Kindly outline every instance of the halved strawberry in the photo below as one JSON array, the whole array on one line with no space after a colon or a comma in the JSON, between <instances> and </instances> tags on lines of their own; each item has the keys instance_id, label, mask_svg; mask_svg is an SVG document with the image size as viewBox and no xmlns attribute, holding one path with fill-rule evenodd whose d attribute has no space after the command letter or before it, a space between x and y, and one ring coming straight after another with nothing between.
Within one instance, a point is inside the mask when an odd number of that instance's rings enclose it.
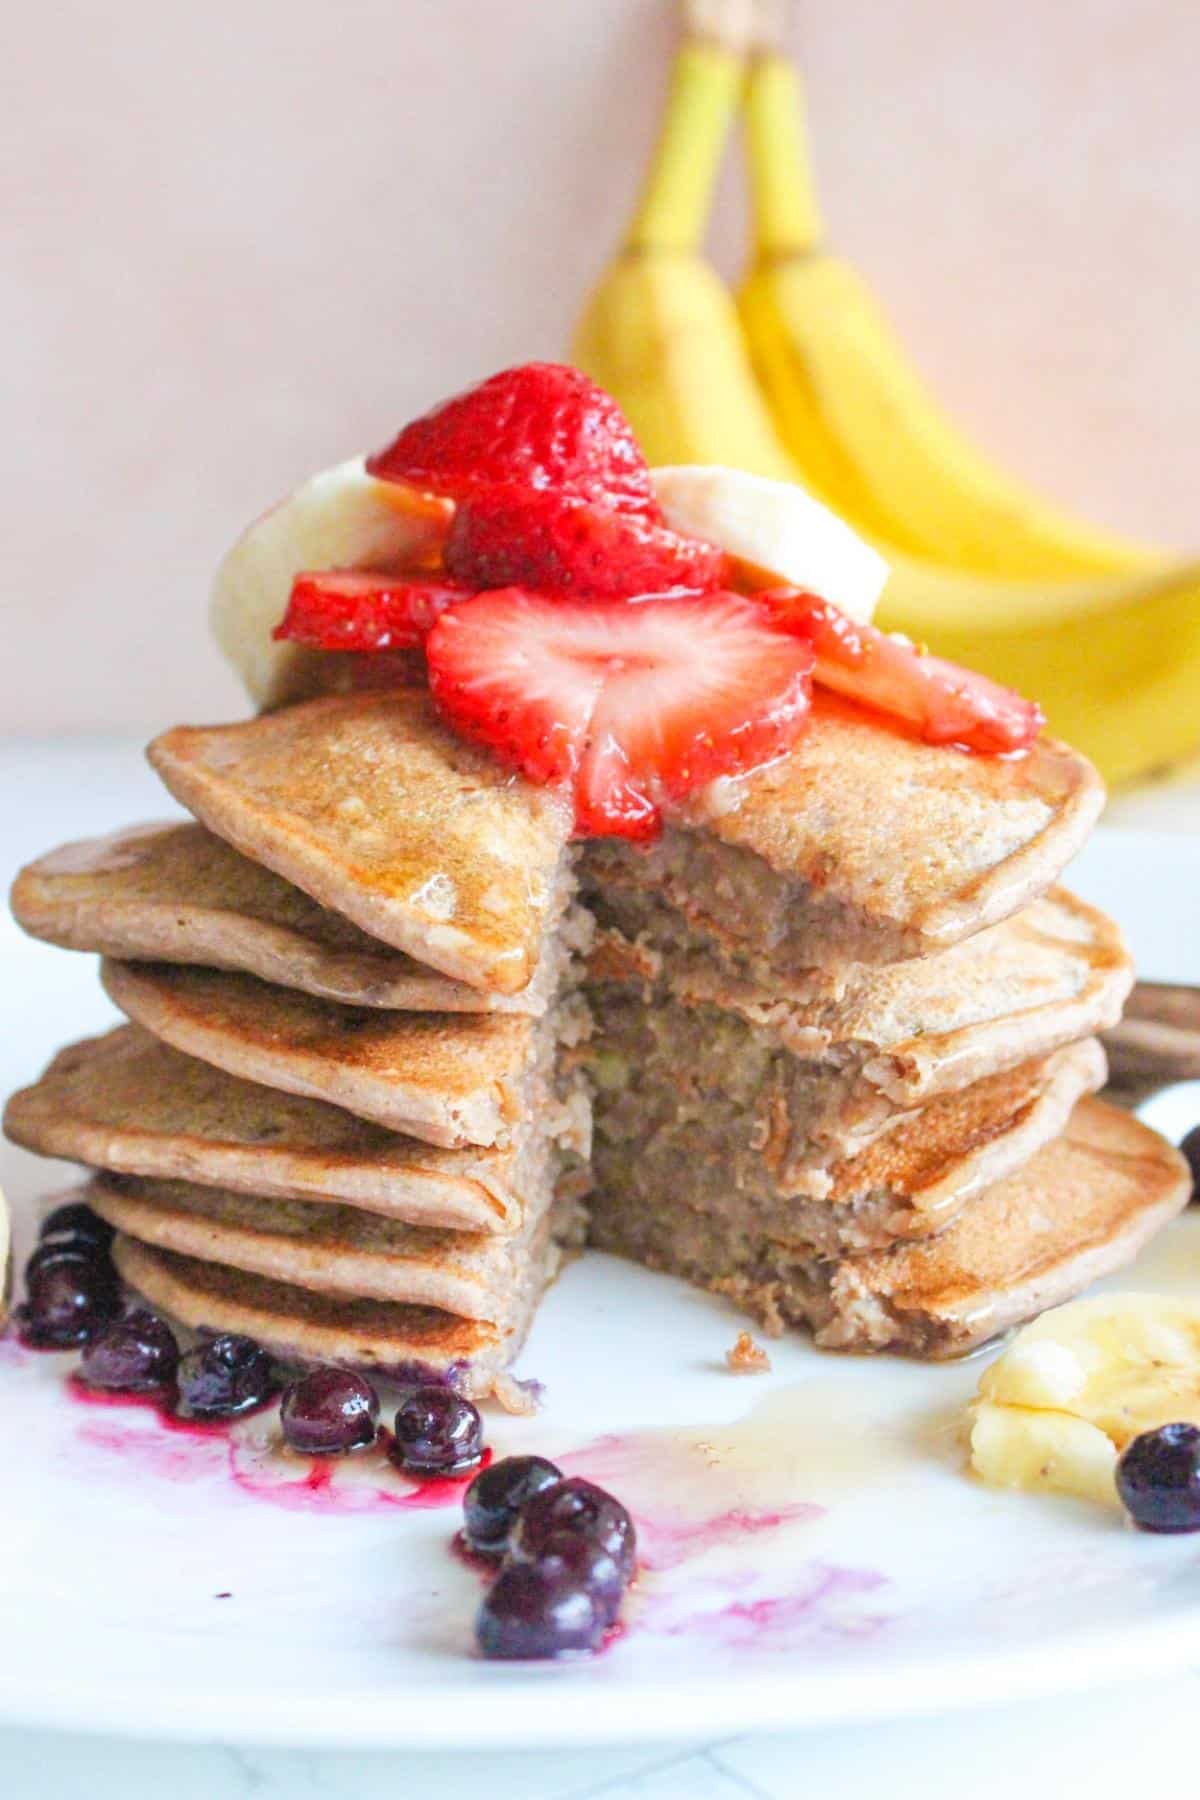
<instances>
[{"instance_id":1,"label":"halved strawberry","mask_svg":"<svg viewBox=\"0 0 1200 1800\"><path fill-rule=\"evenodd\" d=\"M552 493L505 486L484 491L460 502L444 551L446 569L458 579L479 589L515 585L584 597L627 598L681 591L706 592L723 585L729 559L720 547L676 533L648 518Z\"/></svg>"},{"instance_id":2,"label":"halved strawberry","mask_svg":"<svg viewBox=\"0 0 1200 1800\"><path fill-rule=\"evenodd\" d=\"M378 652L419 647L441 611L470 591L455 583L417 577L353 571L303 572L295 577L285 617L271 634L276 640L291 641L320 650Z\"/></svg>"},{"instance_id":3,"label":"halved strawberry","mask_svg":"<svg viewBox=\"0 0 1200 1800\"><path fill-rule=\"evenodd\" d=\"M812 645L772 629L752 600L727 592L660 600L577 602L511 588L480 594L447 609L426 641L430 689L447 722L535 781L568 788L574 799L577 836L650 837L659 829L663 805L716 778L756 767L789 748L803 728L811 702Z\"/></svg>"},{"instance_id":4,"label":"halved strawberry","mask_svg":"<svg viewBox=\"0 0 1200 1800\"><path fill-rule=\"evenodd\" d=\"M403 428L390 444L367 459L367 470L381 480L398 480L458 497L491 485L510 484L551 491L658 518L648 467L627 420L614 400L582 372L566 365L534 362L510 368L445 401Z\"/></svg>"},{"instance_id":5,"label":"halved strawberry","mask_svg":"<svg viewBox=\"0 0 1200 1800\"><path fill-rule=\"evenodd\" d=\"M777 627L812 643L816 654L815 681L869 708L897 718L916 728L925 741L935 744L955 744L984 753L1006 753L1029 747L1046 722L1039 706L983 675L934 656L904 638L853 621L828 603L793 587L756 592L754 598Z\"/></svg>"}]
</instances>

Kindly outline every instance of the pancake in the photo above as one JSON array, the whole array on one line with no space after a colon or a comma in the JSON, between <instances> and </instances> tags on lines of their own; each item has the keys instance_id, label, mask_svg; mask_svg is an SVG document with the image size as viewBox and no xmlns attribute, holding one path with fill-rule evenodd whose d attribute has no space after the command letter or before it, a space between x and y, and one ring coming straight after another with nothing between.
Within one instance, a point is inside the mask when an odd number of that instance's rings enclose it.
<instances>
[{"instance_id":1,"label":"pancake","mask_svg":"<svg viewBox=\"0 0 1200 1800\"><path fill-rule=\"evenodd\" d=\"M170 1045L247 1080L337 1105L364 1118L444 1147L506 1143L528 1114L536 1079L553 1046L549 1028L520 1015L403 1013L344 1007L235 973L166 965L104 961L101 974L106 991L127 1016Z\"/></svg>"},{"instance_id":2,"label":"pancake","mask_svg":"<svg viewBox=\"0 0 1200 1800\"><path fill-rule=\"evenodd\" d=\"M150 1304L191 1329L249 1334L283 1362L293 1365L332 1363L354 1367L402 1384L443 1381L475 1400L495 1394L504 1401L512 1386L506 1368L519 1349L551 1269L531 1272L516 1323L507 1329L486 1321L466 1319L431 1308L330 1296L154 1248L119 1234L112 1249L121 1278Z\"/></svg>"},{"instance_id":3,"label":"pancake","mask_svg":"<svg viewBox=\"0 0 1200 1800\"><path fill-rule=\"evenodd\" d=\"M593 1183L606 1205L653 1216L669 1194L673 1206L711 1215L726 1233L769 1238L812 1255L833 1257L929 1236L943 1229L983 1188L1012 1174L1061 1131L1078 1100L1104 1083L1106 1061L1096 1040L1087 1040L935 1100L853 1158L828 1169L824 1198L799 1197L779 1188L777 1143L745 1132L718 1106L673 1121L658 1117L648 1130L635 1112L610 1113L599 1096L592 1161Z\"/></svg>"},{"instance_id":4,"label":"pancake","mask_svg":"<svg viewBox=\"0 0 1200 1800\"><path fill-rule=\"evenodd\" d=\"M416 1227L346 1206L269 1199L191 1183L98 1174L83 1192L88 1203L119 1232L151 1246L327 1295L426 1306L467 1318L509 1326L523 1303L529 1260L548 1278L552 1247L583 1238L576 1208L553 1209L553 1172L546 1158L534 1192L529 1193L525 1229L509 1237Z\"/></svg>"},{"instance_id":5,"label":"pancake","mask_svg":"<svg viewBox=\"0 0 1200 1800\"><path fill-rule=\"evenodd\" d=\"M973 755L916 741L847 703L819 694L809 728L789 754L748 777L714 784L690 797L659 840L647 848L601 839L584 849L584 881L601 890L611 876L655 890L730 948L768 956L774 971L839 967L851 962L885 963L932 953L1015 913L1052 883L1085 840L1104 802L1100 779L1084 758L1050 739L1041 739L1024 756L1004 758Z\"/></svg>"},{"instance_id":6,"label":"pancake","mask_svg":"<svg viewBox=\"0 0 1200 1800\"><path fill-rule=\"evenodd\" d=\"M777 1153L772 1178L779 1192L820 1196L828 1191L827 1171L933 1100L1040 1057L1113 1024L1132 981L1131 963L1116 927L1104 915L1059 889L1015 917L933 957L855 973L841 998L791 1002L732 974L714 955L642 960L642 973L612 957L612 932L601 933L586 991L596 1024L589 1046L602 1131L618 1109L638 1115L620 1126L623 1135L645 1138L689 1115L723 1129L731 1142L770 1143Z\"/></svg>"},{"instance_id":7,"label":"pancake","mask_svg":"<svg viewBox=\"0 0 1200 1800\"><path fill-rule=\"evenodd\" d=\"M251 1083L169 1047L139 1027L130 1025L61 1050L38 1082L9 1099L3 1126L11 1140L37 1153L135 1176L199 1182L279 1199L338 1201L411 1224L479 1232L512 1230L521 1219L521 1156L512 1148L445 1150L396 1133L330 1105Z\"/></svg>"},{"instance_id":8,"label":"pancake","mask_svg":"<svg viewBox=\"0 0 1200 1800\"><path fill-rule=\"evenodd\" d=\"M1020 1172L987 1188L938 1235L914 1244L826 1262L761 1235L732 1231L718 1218L668 1204L651 1213L600 1191L593 1197L593 1239L601 1246L729 1296L773 1331L795 1324L809 1325L822 1348L863 1351L898 1350L929 1358L956 1357L1021 1321L1082 1291L1091 1281L1131 1261L1145 1241L1188 1203L1191 1176L1181 1156L1156 1133L1115 1107L1088 1098L1078 1104L1064 1133L1036 1153Z\"/></svg>"},{"instance_id":9,"label":"pancake","mask_svg":"<svg viewBox=\"0 0 1200 1800\"><path fill-rule=\"evenodd\" d=\"M152 742L147 755L170 791L210 830L377 939L468 986L511 995L524 990L533 978L545 937L567 897L564 849L573 827L569 809L551 790L527 783L484 752L457 737L439 721L426 691L400 691L318 699L242 723L210 728L177 727Z\"/></svg>"},{"instance_id":10,"label":"pancake","mask_svg":"<svg viewBox=\"0 0 1200 1800\"><path fill-rule=\"evenodd\" d=\"M348 1004L440 1012L504 1010L542 1012L561 972L556 957L542 955L532 983L517 995L490 994L452 980L378 941L195 823L136 826L107 838L68 844L42 857L19 873L10 898L14 916L29 934L70 949L121 958L192 964L243 971L275 983Z\"/></svg>"}]
</instances>

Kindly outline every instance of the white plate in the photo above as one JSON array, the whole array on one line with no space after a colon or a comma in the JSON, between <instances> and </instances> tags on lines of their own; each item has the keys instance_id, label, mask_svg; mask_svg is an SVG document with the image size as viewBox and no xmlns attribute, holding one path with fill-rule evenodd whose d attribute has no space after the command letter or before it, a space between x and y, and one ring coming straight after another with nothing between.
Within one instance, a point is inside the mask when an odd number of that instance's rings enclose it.
<instances>
[{"instance_id":1,"label":"white plate","mask_svg":"<svg viewBox=\"0 0 1200 1800\"><path fill-rule=\"evenodd\" d=\"M771 1345L772 1373L736 1379L722 1363L740 1321L721 1301L594 1254L572 1267L547 1300L518 1371L547 1381L546 1409L532 1421L488 1414L495 1453L539 1449L611 1486L638 1514L647 1566L624 1636L592 1664L489 1666L470 1654L479 1578L447 1552L457 1513L383 1504L371 1470L341 1464L333 1496L315 1494L261 1442L268 1424L245 1426L234 1444L173 1436L139 1408L78 1406L60 1382L70 1360L0 1348L5 1474L0 1486L0 1720L143 1734L309 1745L520 1746L662 1738L872 1719L1179 1670L1200 1659L1200 1561L1195 1540L1143 1538L1098 1509L987 1491L964 1475L960 1419L980 1368L821 1357L799 1337ZM1200 843L1115 833L1099 837L1075 872L1077 885L1121 916L1149 974L1200 980L1195 897L1200 888ZM56 1045L109 1018L90 963L0 935L6 1026L0 1046L0 1088L31 1078ZM1200 1293L1200 1216L1180 1220L1118 1284ZM28 1237L31 1204L69 1174L6 1148L2 1176ZM1157 1102L1160 1121L1176 1135L1200 1113L1200 1085ZM41 842L63 835L75 821L42 818Z\"/></svg>"}]
</instances>

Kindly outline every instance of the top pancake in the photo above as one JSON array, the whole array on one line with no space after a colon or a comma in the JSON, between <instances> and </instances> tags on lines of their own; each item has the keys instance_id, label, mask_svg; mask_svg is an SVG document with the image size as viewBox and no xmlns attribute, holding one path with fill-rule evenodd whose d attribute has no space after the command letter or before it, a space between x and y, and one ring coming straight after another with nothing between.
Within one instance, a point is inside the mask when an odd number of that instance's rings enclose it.
<instances>
[{"instance_id":1,"label":"top pancake","mask_svg":"<svg viewBox=\"0 0 1200 1800\"><path fill-rule=\"evenodd\" d=\"M372 937L196 823L188 822L136 826L106 838L68 844L38 859L19 873L10 900L17 921L32 935L68 948L119 958L181 963L244 971L271 982L349 1004L417 1011L543 1011L554 979L554 958L543 956L532 984L514 996L485 992L444 976Z\"/></svg>"},{"instance_id":2,"label":"top pancake","mask_svg":"<svg viewBox=\"0 0 1200 1800\"><path fill-rule=\"evenodd\" d=\"M865 712L821 694L809 729L787 756L742 780L717 782L682 804L678 820L648 852L604 840L588 851L586 880L600 886L610 863L661 891L686 914L735 946L773 950L781 967L837 967L850 962L877 963L930 954L1016 912L1047 887L1084 842L1104 802L1100 780L1083 757L1047 738L1018 758L988 757L925 744L886 726Z\"/></svg>"},{"instance_id":3,"label":"top pancake","mask_svg":"<svg viewBox=\"0 0 1200 1800\"><path fill-rule=\"evenodd\" d=\"M369 933L436 970L478 988L514 995L529 985L562 894L563 852L572 827L569 809L554 793L521 780L494 759L460 739L437 719L427 692L398 689L389 693L323 698L235 725L168 730L149 747L149 759L172 793L215 833Z\"/></svg>"}]
</instances>

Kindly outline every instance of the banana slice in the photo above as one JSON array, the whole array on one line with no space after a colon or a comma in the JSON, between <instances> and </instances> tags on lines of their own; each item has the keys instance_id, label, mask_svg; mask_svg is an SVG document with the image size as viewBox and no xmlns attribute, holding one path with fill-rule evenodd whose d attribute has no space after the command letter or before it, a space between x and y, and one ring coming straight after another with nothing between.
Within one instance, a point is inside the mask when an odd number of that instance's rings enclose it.
<instances>
[{"instance_id":1,"label":"banana slice","mask_svg":"<svg viewBox=\"0 0 1200 1800\"><path fill-rule=\"evenodd\" d=\"M804 589L831 603L859 623L869 623L889 573L887 562L840 518L796 484L721 466L696 464L652 469L655 493L669 526L718 544L744 566L758 584L784 583Z\"/></svg>"},{"instance_id":2,"label":"banana slice","mask_svg":"<svg viewBox=\"0 0 1200 1800\"><path fill-rule=\"evenodd\" d=\"M972 1409L971 1458L976 1472L992 1485L1061 1492L1118 1504L1113 1479L1117 1458L1134 1437L1172 1421L1200 1422L1200 1306L1154 1294L1124 1293L1077 1301L1049 1311L1021 1331L1005 1353L983 1373Z\"/></svg>"},{"instance_id":3,"label":"banana slice","mask_svg":"<svg viewBox=\"0 0 1200 1800\"><path fill-rule=\"evenodd\" d=\"M294 576L303 570L393 568L422 559L444 536L453 505L448 501L396 483L378 481L368 474L361 456L316 475L249 527L225 557L217 572L211 603L211 621L218 643L260 708L277 705L313 689L304 679L304 664L312 655L295 645L274 642L271 634L286 609Z\"/></svg>"}]
</instances>

